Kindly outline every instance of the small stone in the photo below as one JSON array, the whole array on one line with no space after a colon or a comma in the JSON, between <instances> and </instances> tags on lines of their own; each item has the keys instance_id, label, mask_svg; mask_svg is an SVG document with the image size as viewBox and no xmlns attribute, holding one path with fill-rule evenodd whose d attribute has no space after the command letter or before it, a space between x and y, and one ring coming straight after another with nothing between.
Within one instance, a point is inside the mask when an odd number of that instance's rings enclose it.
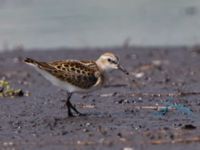
<instances>
[{"instance_id":1,"label":"small stone","mask_svg":"<svg viewBox=\"0 0 200 150\"><path fill-rule=\"evenodd\" d=\"M160 60L154 60L153 59L152 64L156 66L160 66L162 63L162 61Z\"/></svg>"},{"instance_id":2,"label":"small stone","mask_svg":"<svg viewBox=\"0 0 200 150\"><path fill-rule=\"evenodd\" d=\"M124 100L122 99L116 102L119 104L122 104Z\"/></svg>"},{"instance_id":3,"label":"small stone","mask_svg":"<svg viewBox=\"0 0 200 150\"><path fill-rule=\"evenodd\" d=\"M197 127L191 124L187 124L185 125L181 128L188 130L193 130L197 128Z\"/></svg>"},{"instance_id":4,"label":"small stone","mask_svg":"<svg viewBox=\"0 0 200 150\"><path fill-rule=\"evenodd\" d=\"M99 143L103 143L105 140L106 139L103 138L99 139Z\"/></svg>"},{"instance_id":5,"label":"small stone","mask_svg":"<svg viewBox=\"0 0 200 150\"><path fill-rule=\"evenodd\" d=\"M134 149L130 147L127 147L123 148L123 150L134 150Z\"/></svg>"},{"instance_id":6,"label":"small stone","mask_svg":"<svg viewBox=\"0 0 200 150\"><path fill-rule=\"evenodd\" d=\"M130 103L128 99L126 99L125 98L124 103Z\"/></svg>"},{"instance_id":7,"label":"small stone","mask_svg":"<svg viewBox=\"0 0 200 150\"><path fill-rule=\"evenodd\" d=\"M27 91L24 93L24 97L25 96L27 97L31 95L31 93Z\"/></svg>"},{"instance_id":8,"label":"small stone","mask_svg":"<svg viewBox=\"0 0 200 150\"><path fill-rule=\"evenodd\" d=\"M139 97L138 100L142 100L142 97Z\"/></svg>"},{"instance_id":9,"label":"small stone","mask_svg":"<svg viewBox=\"0 0 200 150\"><path fill-rule=\"evenodd\" d=\"M84 128L83 131L84 132L89 132L89 130Z\"/></svg>"},{"instance_id":10,"label":"small stone","mask_svg":"<svg viewBox=\"0 0 200 150\"><path fill-rule=\"evenodd\" d=\"M68 131L64 131L63 130L62 135L64 135L68 134Z\"/></svg>"},{"instance_id":11,"label":"small stone","mask_svg":"<svg viewBox=\"0 0 200 150\"><path fill-rule=\"evenodd\" d=\"M121 139L122 135L121 133L120 133L117 134Z\"/></svg>"},{"instance_id":12,"label":"small stone","mask_svg":"<svg viewBox=\"0 0 200 150\"><path fill-rule=\"evenodd\" d=\"M140 72L138 73L134 73L133 75L137 78L142 78L144 76L144 72Z\"/></svg>"},{"instance_id":13,"label":"small stone","mask_svg":"<svg viewBox=\"0 0 200 150\"><path fill-rule=\"evenodd\" d=\"M13 144L13 142L8 142L8 145L12 146Z\"/></svg>"},{"instance_id":14,"label":"small stone","mask_svg":"<svg viewBox=\"0 0 200 150\"><path fill-rule=\"evenodd\" d=\"M87 127L91 125L91 122L90 124L89 122L85 124Z\"/></svg>"},{"instance_id":15,"label":"small stone","mask_svg":"<svg viewBox=\"0 0 200 150\"><path fill-rule=\"evenodd\" d=\"M115 92L113 93L101 94L100 97L111 97L116 95L118 93Z\"/></svg>"},{"instance_id":16,"label":"small stone","mask_svg":"<svg viewBox=\"0 0 200 150\"><path fill-rule=\"evenodd\" d=\"M8 146L8 142L5 142L4 141L3 146L7 147L5 146Z\"/></svg>"}]
</instances>

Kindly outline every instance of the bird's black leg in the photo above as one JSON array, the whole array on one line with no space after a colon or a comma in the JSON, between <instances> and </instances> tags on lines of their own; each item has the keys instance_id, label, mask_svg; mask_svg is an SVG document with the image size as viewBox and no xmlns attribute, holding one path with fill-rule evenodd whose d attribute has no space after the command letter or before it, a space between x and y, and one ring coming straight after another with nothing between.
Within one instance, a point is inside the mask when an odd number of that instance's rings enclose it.
<instances>
[{"instance_id":1,"label":"bird's black leg","mask_svg":"<svg viewBox=\"0 0 200 150\"><path fill-rule=\"evenodd\" d=\"M67 106L68 110L68 115L69 117L73 117L74 116L71 110L71 109L75 111L79 116L84 116L86 115L81 113L76 109L75 105L74 107L70 101L71 97L72 97L72 93L68 93L68 97L65 105Z\"/></svg>"},{"instance_id":2,"label":"bird's black leg","mask_svg":"<svg viewBox=\"0 0 200 150\"><path fill-rule=\"evenodd\" d=\"M70 100L72 95L72 93L68 93L67 101L66 101L65 105L67 106L68 110L68 115L69 117L73 117L74 116L72 112L71 111L71 104Z\"/></svg>"},{"instance_id":3,"label":"bird's black leg","mask_svg":"<svg viewBox=\"0 0 200 150\"><path fill-rule=\"evenodd\" d=\"M76 107L72 105L72 104L69 100L70 106L79 116L85 116L85 114L80 113L76 108Z\"/></svg>"}]
</instances>

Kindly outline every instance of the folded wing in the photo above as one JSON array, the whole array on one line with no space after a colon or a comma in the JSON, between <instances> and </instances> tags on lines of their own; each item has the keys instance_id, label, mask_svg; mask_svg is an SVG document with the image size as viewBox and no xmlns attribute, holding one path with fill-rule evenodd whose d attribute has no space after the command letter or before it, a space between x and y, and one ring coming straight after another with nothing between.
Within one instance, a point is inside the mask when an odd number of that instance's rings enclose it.
<instances>
[{"instance_id":1,"label":"folded wing","mask_svg":"<svg viewBox=\"0 0 200 150\"><path fill-rule=\"evenodd\" d=\"M55 76L62 81L65 81L73 85L77 86L81 88L86 89L90 88L96 84L100 76L100 73L96 65L96 69L94 63L92 67L87 66L89 65L78 61L55 61L57 62L48 63L47 65L47 63L39 67L42 69L43 69L51 74Z\"/></svg>"}]
</instances>

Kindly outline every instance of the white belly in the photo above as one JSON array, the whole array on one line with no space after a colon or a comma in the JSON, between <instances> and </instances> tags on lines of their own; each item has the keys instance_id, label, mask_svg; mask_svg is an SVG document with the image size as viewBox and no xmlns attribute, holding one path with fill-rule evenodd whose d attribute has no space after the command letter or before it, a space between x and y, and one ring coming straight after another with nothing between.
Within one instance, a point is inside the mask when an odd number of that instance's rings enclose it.
<instances>
[{"instance_id":1,"label":"white belly","mask_svg":"<svg viewBox=\"0 0 200 150\"><path fill-rule=\"evenodd\" d=\"M35 69L48 80L54 85L64 90L68 90L66 91L70 92L85 93L90 92L98 88L99 88L99 86L95 86L89 89L83 89L73 85L65 81L62 81L52 75L46 71L44 70L42 70L36 66L34 66Z\"/></svg>"}]
</instances>

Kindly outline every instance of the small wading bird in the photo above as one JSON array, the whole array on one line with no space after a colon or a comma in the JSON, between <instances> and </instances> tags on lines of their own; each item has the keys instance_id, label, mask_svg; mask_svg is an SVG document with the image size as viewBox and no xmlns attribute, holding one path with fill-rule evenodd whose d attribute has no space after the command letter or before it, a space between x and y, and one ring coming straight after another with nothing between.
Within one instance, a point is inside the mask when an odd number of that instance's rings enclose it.
<instances>
[{"instance_id":1,"label":"small wading bird","mask_svg":"<svg viewBox=\"0 0 200 150\"><path fill-rule=\"evenodd\" d=\"M84 115L78 111L75 106L74 107L70 101L70 100L73 93L82 93L86 92L86 93L97 89L101 87L105 82L107 73L111 71L112 70L118 69L122 71L126 74L130 74L121 66L119 62L119 58L112 53L104 53L95 61L87 60L83 61L79 60L65 60L50 62L45 62L37 61L33 59L29 58L26 58L25 61L28 64L32 66L48 80L54 85L55 85L67 91L68 93L67 102L66 100L65 106L67 106L68 110L68 116L70 117L74 116L72 112L73 109L78 115Z\"/></svg>"}]
</instances>

